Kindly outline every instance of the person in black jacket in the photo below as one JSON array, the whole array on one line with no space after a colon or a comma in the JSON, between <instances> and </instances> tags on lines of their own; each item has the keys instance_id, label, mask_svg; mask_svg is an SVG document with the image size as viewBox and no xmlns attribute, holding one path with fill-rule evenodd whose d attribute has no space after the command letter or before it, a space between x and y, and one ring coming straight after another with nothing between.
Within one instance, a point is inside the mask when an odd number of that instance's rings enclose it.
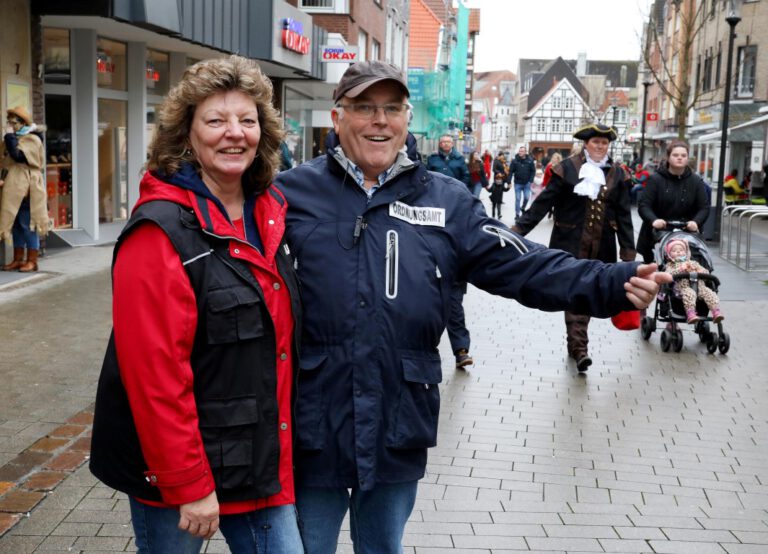
<instances>
[{"instance_id":1,"label":"person in black jacket","mask_svg":"<svg viewBox=\"0 0 768 554\"><path fill-rule=\"evenodd\" d=\"M578 130L573 137L584 141L584 150L564 160L553 168L550 182L512 229L524 235L531 231L552 208L554 215L554 224L549 247L563 249L579 258L596 259L606 262L617 261L616 243L618 238L620 260L633 261L636 256L629 198L630 176L618 163L614 163L608 156L609 143L617 138L615 128L593 123ZM567 311L565 315L568 355L575 360L579 371L586 371L593 362L588 353L588 328L590 316Z\"/></svg>"},{"instance_id":2,"label":"person in black jacket","mask_svg":"<svg viewBox=\"0 0 768 554\"><path fill-rule=\"evenodd\" d=\"M527 150L525 146L521 146L510 164L508 179L514 182L515 196L515 210L516 218L519 218L522 212L527 208L531 195L531 188L535 175L536 170L535 163L532 157L527 154Z\"/></svg>"},{"instance_id":3,"label":"person in black jacket","mask_svg":"<svg viewBox=\"0 0 768 554\"><path fill-rule=\"evenodd\" d=\"M639 196L638 213L643 221L636 248L646 262L653 261L654 230L660 231L666 228L668 221L686 221L686 231L696 233L700 232L709 214L709 203L707 199L706 185L700 176L692 172L688 165L689 149L688 144L683 141L677 140L670 142L667 148L667 159L649 179L642 195Z\"/></svg>"}]
</instances>

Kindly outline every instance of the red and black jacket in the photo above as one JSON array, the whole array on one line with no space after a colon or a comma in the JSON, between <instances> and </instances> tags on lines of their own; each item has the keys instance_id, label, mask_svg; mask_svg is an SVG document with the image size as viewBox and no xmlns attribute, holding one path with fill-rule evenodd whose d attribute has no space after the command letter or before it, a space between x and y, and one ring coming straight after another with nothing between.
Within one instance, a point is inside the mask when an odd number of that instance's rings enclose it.
<instances>
[{"instance_id":1,"label":"red and black jacket","mask_svg":"<svg viewBox=\"0 0 768 554\"><path fill-rule=\"evenodd\" d=\"M170 262L173 271L185 271L194 301L186 314L178 314L179 326L194 325L190 331L177 330L167 333L174 341L186 332L190 339L187 359L179 361L179 368L165 368L166 351L172 351L176 344L132 344L125 337L116 339L118 311L99 380L94 421L90 469L103 483L142 500L174 505L193 501L210 493L214 486L220 503L231 503L268 498L282 490L290 473L290 440L280 434L291 431L289 398L284 377L292 374L299 350L293 328L300 325L299 291L289 251L282 238L286 200L271 186L248 206L260 233L260 254L248 241L238 240L214 201L191 190L177 189L149 173L142 184L142 203L135 209L114 250L113 269L128 238L147 231L147 226L161 229L179 258ZM158 360L157 382L153 377L151 367L142 369L144 381L127 381L126 368L120 368L121 350L135 350ZM188 396L177 402L176 391L166 395L162 380L186 367L190 372ZM178 445L163 445L153 434L174 437L176 428L190 435ZM269 312L277 305L291 309L292 315L282 319ZM274 294L283 286L283 299L282 304L274 304ZM153 310L168 310L166 305L147 306L150 319ZM294 337L287 346L282 336ZM184 303L169 300L169 305L180 306ZM161 272L168 265L157 263ZM138 297L136 303L149 301Z\"/></svg>"}]
</instances>

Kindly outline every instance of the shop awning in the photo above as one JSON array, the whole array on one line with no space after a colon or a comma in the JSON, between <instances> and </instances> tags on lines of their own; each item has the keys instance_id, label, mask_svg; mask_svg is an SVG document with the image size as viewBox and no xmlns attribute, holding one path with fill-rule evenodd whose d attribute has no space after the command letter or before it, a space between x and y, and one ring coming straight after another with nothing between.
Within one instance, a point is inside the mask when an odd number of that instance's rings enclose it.
<instances>
[{"instance_id":1,"label":"shop awning","mask_svg":"<svg viewBox=\"0 0 768 554\"><path fill-rule=\"evenodd\" d=\"M761 141L765 140L766 130L764 126L768 123L768 115L764 115L747 122L728 128L727 133L727 140L730 142L748 142ZM722 130L712 132L702 135L693 140L694 143L719 143L722 136Z\"/></svg>"}]
</instances>

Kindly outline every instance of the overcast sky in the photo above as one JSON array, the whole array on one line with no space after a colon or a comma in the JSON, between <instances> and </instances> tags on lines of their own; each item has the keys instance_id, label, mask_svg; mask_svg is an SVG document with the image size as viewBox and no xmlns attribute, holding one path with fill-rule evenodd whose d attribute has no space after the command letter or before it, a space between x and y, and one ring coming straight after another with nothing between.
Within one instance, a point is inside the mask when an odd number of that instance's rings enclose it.
<instances>
[{"instance_id":1,"label":"overcast sky","mask_svg":"<svg viewBox=\"0 0 768 554\"><path fill-rule=\"evenodd\" d=\"M586 52L589 60L640 60L640 35L644 19L648 15L650 0L465 0L465 6L472 8L481 8L481 30L476 42L475 71L482 71L507 69L517 73L517 63L520 58L534 58L553 59L560 55L565 59L575 59L579 52Z\"/></svg>"}]
</instances>

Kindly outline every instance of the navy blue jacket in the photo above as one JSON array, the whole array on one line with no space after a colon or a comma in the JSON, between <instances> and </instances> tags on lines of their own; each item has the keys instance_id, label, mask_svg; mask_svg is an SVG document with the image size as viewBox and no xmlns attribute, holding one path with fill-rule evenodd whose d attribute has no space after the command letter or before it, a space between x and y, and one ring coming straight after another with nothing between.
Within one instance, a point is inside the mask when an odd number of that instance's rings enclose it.
<instances>
[{"instance_id":1,"label":"navy blue jacket","mask_svg":"<svg viewBox=\"0 0 768 554\"><path fill-rule=\"evenodd\" d=\"M536 170L533 158L529 154L521 158L519 154L515 156L510 164L509 173L509 179L514 178L513 182L516 184L528 184L533 182Z\"/></svg>"},{"instance_id":2,"label":"navy blue jacket","mask_svg":"<svg viewBox=\"0 0 768 554\"><path fill-rule=\"evenodd\" d=\"M464 183L467 187L471 187L470 174L466 163L462 155L457 152L454 147L447 157L440 152L431 154L427 160L427 169L441 173L447 176L452 177Z\"/></svg>"},{"instance_id":3,"label":"navy blue jacket","mask_svg":"<svg viewBox=\"0 0 768 554\"><path fill-rule=\"evenodd\" d=\"M512 298L526 306L549 311L573 310L603 317L631 308L622 286L636 271L637 263L608 265L592 260L577 260L568 254L527 241L487 215L481 203L457 180L429 171L417 160L411 168L396 174L369 198L332 154L339 141L332 131L327 138L328 153L277 176L276 183L289 202L286 235L295 258L304 307L300 366L295 410L296 436L295 462L297 482L304 485L372 488L375 484L414 481L424 476L428 448L436 445L442 361L437 350L449 313L451 283L467 281L491 293ZM415 139L408 135L408 157L416 161Z\"/></svg>"}]
</instances>

